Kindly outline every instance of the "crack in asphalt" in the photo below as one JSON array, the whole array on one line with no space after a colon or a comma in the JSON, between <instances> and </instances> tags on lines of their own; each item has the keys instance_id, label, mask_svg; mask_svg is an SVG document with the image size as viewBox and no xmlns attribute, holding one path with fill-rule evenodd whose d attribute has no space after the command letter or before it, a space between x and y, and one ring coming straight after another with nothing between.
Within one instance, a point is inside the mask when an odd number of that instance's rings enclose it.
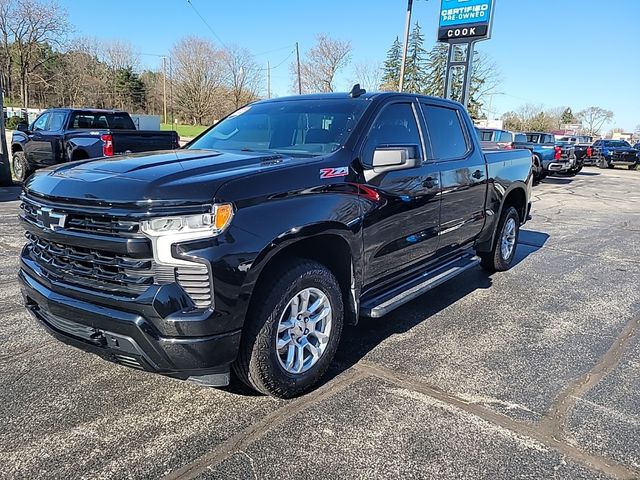
<instances>
[{"instance_id":1,"label":"crack in asphalt","mask_svg":"<svg viewBox=\"0 0 640 480\"><path fill-rule=\"evenodd\" d=\"M296 398L230 438L205 454L184 466L162 477L163 480L177 480L194 479L205 471L211 466L216 465L245 449L273 428L280 425L288 419L325 399L333 396L359 380L366 377L365 373L354 369L350 369L343 372L329 382L309 394Z\"/></svg>"},{"instance_id":2,"label":"crack in asphalt","mask_svg":"<svg viewBox=\"0 0 640 480\"><path fill-rule=\"evenodd\" d=\"M553 437L559 440L565 440L567 436L566 431L566 425L570 414L579 399L615 369L629 345L638 333L640 326L640 315L635 315L625 326L609 349L591 370L569 384L556 398L550 409L543 417L540 423L540 427Z\"/></svg>"},{"instance_id":3,"label":"crack in asphalt","mask_svg":"<svg viewBox=\"0 0 640 480\"><path fill-rule=\"evenodd\" d=\"M549 430L547 425L530 423L516 420L503 414L460 398L443 390L412 378L399 372L364 361L355 364L353 368L408 390L423 394L443 403L450 405L490 423L510 431L518 435L530 438L565 455L581 465L619 479L630 480L640 478L640 471L603 456L586 452L577 447L566 442L564 438L556 438ZM593 387L605 375L601 375L589 388ZM617 362L621 358L616 356ZM637 325L638 316L636 322L636 331ZM608 361L607 366L611 367ZM594 369L598 369L598 364Z\"/></svg>"}]
</instances>

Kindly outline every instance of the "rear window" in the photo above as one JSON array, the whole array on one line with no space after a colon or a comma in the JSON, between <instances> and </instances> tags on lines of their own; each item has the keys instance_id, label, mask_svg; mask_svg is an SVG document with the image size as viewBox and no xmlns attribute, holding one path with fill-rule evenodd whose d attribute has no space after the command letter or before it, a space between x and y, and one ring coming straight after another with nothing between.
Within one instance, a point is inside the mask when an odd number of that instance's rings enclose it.
<instances>
[{"instance_id":1,"label":"rear window","mask_svg":"<svg viewBox=\"0 0 640 480\"><path fill-rule=\"evenodd\" d=\"M526 134L527 142L532 143L540 143L540 135L536 134Z\"/></svg>"},{"instance_id":2,"label":"rear window","mask_svg":"<svg viewBox=\"0 0 640 480\"><path fill-rule=\"evenodd\" d=\"M71 129L114 129L135 130L135 126L128 114L118 113L90 112L77 112L72 114L71 125Z\"/></svg>"},{"instance_id":3,"label":"rear window","mask_svg":"<svg viewBox=\"0 0 640 480\"><path fill-rule=\"evenodd\" d=\"M510 143L514 141L512 132L502 131L500 132L499 133L499 137L498 141L501 142Z\"/></svg>"},{"instance_id":4,"label":"rear window","mask_svg":"<svg viewBox=\"0 0 640 480\"><path fill-rule=\"evenodd\" d=\"M478 130L478 134L480 138L481 141L489 142L493 141L493 137L494 131L490 130Z\"/></svg>"}]
</instances>

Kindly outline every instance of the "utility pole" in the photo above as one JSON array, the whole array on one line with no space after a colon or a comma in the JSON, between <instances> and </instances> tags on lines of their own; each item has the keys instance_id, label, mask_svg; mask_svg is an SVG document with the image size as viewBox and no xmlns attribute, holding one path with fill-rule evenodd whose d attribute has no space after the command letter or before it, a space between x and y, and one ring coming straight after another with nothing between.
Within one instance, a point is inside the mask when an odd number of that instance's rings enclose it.
<instances>
[{"instance_id":1,"label":"utility pole","mask_svg":"<svg viewBox=\"0 0 640 480\"><path fill-rule=\"evenodd\" d=\"M298 88L298 93L302 95L302 86L300 61L299 48L298 42L296 42L295 47L296 47L297 67Z\"/></svg>"},{"instance_id":2,"label":"utility pole","mask_svg":"<svg viewBox=\"0 0 640 480\"><path fill-rule=\"evenodd\" d=\"M270 67L270 63L271 62L267 61L267 96L269 100L271 97L271 80Z\"/></svg>"},{"instance_id":3,"label":"utility pole","mask_svg":"<svg viewBox=\"0 0 640 480\"><path fill-rule=\"evenodd\" d=\"M405 68L407 57L409 34L410 30L411 16L413 0L408 0L406 19L402 60L400 68L399 88L399 92L403 92L404 78Z\"/></svg>"},{"instance_id":4,"label":"utility pole","mask_svg":"<svg viewBox=\"0 0 640 480\"><path fill-rule=\"evenodd\" d=\"M162 57L163 69L163 105L164 123L167 124L167 100L166 79L167 75L166 66L166 57L164 56Z\"/></svg>"},{"instance_id":5,"label":"utility pole","mask_svg":"<svg viewBox=\"0 0 640 480\"><path fill-rule=\"evenodd\" d=\"M170 94L170 120L171 118L172 131L175 127L174 115L173 96L173 92L172 61L171 56L169 56L169 72Z\"/></svg>"}]
</instances>

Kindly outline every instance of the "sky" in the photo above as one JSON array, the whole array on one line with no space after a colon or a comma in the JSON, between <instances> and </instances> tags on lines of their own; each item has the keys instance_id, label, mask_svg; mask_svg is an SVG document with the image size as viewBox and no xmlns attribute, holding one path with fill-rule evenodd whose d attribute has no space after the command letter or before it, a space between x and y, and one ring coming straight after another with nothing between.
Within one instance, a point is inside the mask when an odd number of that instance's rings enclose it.
<instances>
[{"instance_id":1,"label":"sky","mask_svg":"<svg viewBox=\"0 0 640 480\"><path fill-rule=\"evenodd\" d=\"M250 50L258 62L276 67L272 71L272 92L279 97L291 93L290 63L294 60L294 44L298 41L302 55L313 45L316 33L325 33L333 38L350 41L352 45L352 64L382 62L394 38L403 34L407 0L372 0L359 2L339 0L244 0L156 0L111 0L106 7L91 1L59 0L60 5L67 10L75 35L108 40L127 40L139 54L144 67L159 68L160 60L156 55L167 54L178 39L192 35L204 37L220 45L239 45ZM493 38L478 44L477 49L487 53L497 64L501 81L497 94L491 98L491 111L497 117L526 103L540 104L548 108L568 105L576 112L590 106L597 106L614 111L614 121L606 128L619 127L632 132L640 122L640 0L495 0ZM425 35L425 46L428 50L436 40L440 0L414 0L412 22L419 22ZM354 78L352 68L348 67L338 78L338 89L348 91Z\"/></svg>"}]
</instances>

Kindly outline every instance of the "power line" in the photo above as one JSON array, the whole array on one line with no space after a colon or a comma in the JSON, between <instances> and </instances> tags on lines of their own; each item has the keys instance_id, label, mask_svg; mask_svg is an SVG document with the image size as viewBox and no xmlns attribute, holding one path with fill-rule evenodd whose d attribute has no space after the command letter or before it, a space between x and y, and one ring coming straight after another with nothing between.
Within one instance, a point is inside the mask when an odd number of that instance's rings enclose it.
<instances>
[{"instance_id":1,"label":"power line","mask_svg":"<svg viewBox=\"0 0 640 480\"><path fill-rule=\"evenodd\" d=\"M214 36L220 43L220 44L226 48L228 48L224 41L218 36L211 26L201 14L196 7L192 4L191 0L186 0L187 2L202 21L208 28L210 31Z\"/></svg>"}]
</instances>

